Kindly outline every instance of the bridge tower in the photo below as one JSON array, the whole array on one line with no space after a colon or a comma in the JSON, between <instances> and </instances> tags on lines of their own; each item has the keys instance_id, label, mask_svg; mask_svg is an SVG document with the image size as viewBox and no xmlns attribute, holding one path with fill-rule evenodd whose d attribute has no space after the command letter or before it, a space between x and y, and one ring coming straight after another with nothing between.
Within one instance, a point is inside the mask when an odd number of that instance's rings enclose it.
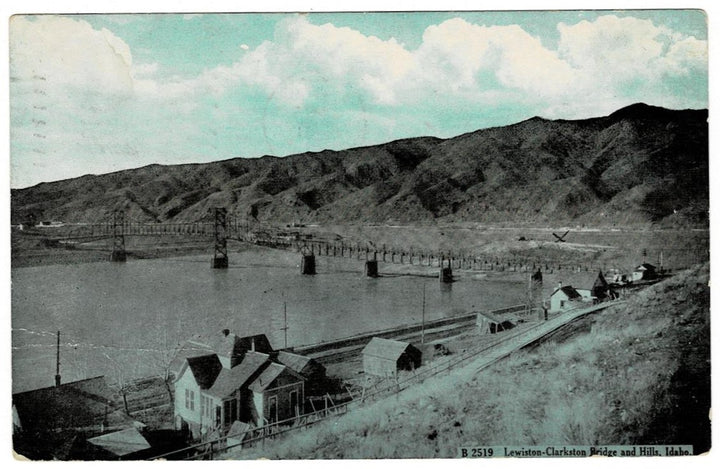
<instances>
[{"instance_id":1,"label":"bridge tower","mask_svg":"<svg viewBox=\"0 0 720 469\"><path fill-rule=\"evenodd\" d=\"M124 211L118 210L113 213L112 229L113 245L110 260L114 262L126 262L126 257L124 232L125 230L125 217Z\"/></svg>"},{"instance_id":2,"label":"bridge tower","mask_svg":"<svg viewBox=\"0 0 720 469\"><path fill-rule=\"evenodd\" d=\"M227 252L227 209L222 207L216 207L214 210L214 255L212 263L212 267L217 269L222 268L227 268L229 264Z\"/></svg>"}]
</instances>

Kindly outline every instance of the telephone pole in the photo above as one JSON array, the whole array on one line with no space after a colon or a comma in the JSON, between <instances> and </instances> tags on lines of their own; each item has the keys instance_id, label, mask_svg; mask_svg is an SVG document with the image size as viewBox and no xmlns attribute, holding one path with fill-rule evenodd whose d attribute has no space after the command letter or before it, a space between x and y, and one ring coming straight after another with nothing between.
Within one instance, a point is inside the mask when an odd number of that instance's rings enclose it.
<instances>
[{"instance_id":1,"label":"telephone pole","mask_svg":"<svg viewBox=\"0 0 720 469\"><path fill-rule=\"evenodd\" d=\"M421 335L421 344L424 345L424 341L425 333L424 329L425 327L425 318L426 296L426 284L423 280L423 289L422 314Z\"/></svg>"},{"instance_id":2,"label":"telephone pole","mask_svg":"<svg viewBox=\"0 0 720 469\"><path fill-rule=\"evenodd\" d=\"M60 366L60 332L58 329L57 334L56 359L56 369L55 382L55 386L58 387L61 385Z\"/></svg>"}]
</instances>

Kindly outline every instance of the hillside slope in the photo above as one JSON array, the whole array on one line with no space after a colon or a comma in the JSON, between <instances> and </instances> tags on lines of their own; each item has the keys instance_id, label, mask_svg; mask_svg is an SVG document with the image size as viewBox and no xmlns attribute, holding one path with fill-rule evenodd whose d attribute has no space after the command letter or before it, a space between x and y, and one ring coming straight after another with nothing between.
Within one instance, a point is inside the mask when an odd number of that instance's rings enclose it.
<instances>
[{"instance_id":1,"label":"hillside slope","mask_svg":"<svg viewBox=\"0 0 720 469\"><path fill-rule=\"evenodd\" d=\"M536 117L510 126L485 129L444 140L430 137L412 138L368 147L254 159L237 158L213 163L165 166L156 165L101 175L90 175L11 191L12 220L15 224L29 219L83 222L105 217L114 209L123 208L131 219L141 221L192 221L204 218L213 206L226 206L233 215L252 220L282 222L401 222L438 220L487 222L500 221L549 222L572 221L597 224L706 223L709 203L708 174L708 131L706 110L673 111L637 103L605 117L573 121L551 121Z\"/></svg>"},{"instance_id":2,"label":"hillside slope","mask_svg":"<svg viewBox=\"0 0 720 469\"><path fill-rule=\"evenodd\" d=\"M650 287L627 302L567 326L540 345L523 350L477 373L467 367L428 380L395 396L386 398L261 447L245 449L229 454L228 458L312 459L339 458L408 458L457 457L457 447L494 446L692 444L697 455L710 448L710 365L709 268L706 264Z\"/></svg>"}]
</instances>

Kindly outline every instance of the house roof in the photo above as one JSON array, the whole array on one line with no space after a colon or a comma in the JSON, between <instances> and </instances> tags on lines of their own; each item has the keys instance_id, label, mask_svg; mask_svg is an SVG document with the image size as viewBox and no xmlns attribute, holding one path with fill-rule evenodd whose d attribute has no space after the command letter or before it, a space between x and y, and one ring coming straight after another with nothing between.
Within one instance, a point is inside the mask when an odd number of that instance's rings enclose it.
<instances>
[{"instance_id":1,"label":"house roof","mask_svg":"<svg viewBox=\"0 0 720 469\"><path fill-rule=\"evenodd\" d=\"M249 384L248 388L255 392L262 392L266 389L282 374L286 373L291 375L300 381L303 380L302 376L283 365L278 363L270 363L270 365L264 369L262 373Z\"/></svg>"},{"instance_id":2,"label":"house roof","mask_svg":"<svg viewBox=\"0 0 720 469\"><path fill-rule=\"evenodd\" d=\"M62 385L32 390L12 395L13 404L22 430L30 432L90 428L101 425L119 427L130 423L131 419L125 416L115 404L113 393L107 384L103 375L93 378L61 384Z\"/></svg>"},{"instance_id":3,"label":"house roof","mask_svg":"<svg viewBox=\"0 0 720 469\"><path fill-rule=\"evenodd\" d=\"M553 292L551 296L552 296L559 292L560 291L566 295L569 299L577 299L581 298L581 296L576 289L571 286L567 285L568 286L563 286L557 289Z\"/></svg>"},{"instance_id":4,"label":"house roof","mask_svg":"<svg viewBox=\"0 0 720 469\"><path fill-rule=\"evenodd\" d=\"M188 340L180 348L173 358L169 366L169 370L178 378L186 362L186 358L208 355L214 352L209 345L196 341Z\"/></svg>"},{"instance_id":5,"label":"house roof","mask_svg":"<svg viewBox=\"0 0 720 469\"><path fill-rule=\"evenodd\" d=\"M132 427L123 430L111 433L88 439L88 442L118 456L124 456L148 449L152 447L136 428Z\"/></svg>"},{"instance_id":6,"label":"house roof","mask_svg":"<svg viewBox=\"0 0 720 469\"><path fill-rule=\"evenodd\" d=\"M373 337L369 343L365 347L361 353L365 355L392 360L397 360L408 348L413 346L411 344L404 342L377 337Z\"/></svg>"},{"instance_id":7,"label":"house roof","mask_svg":"<svg viewBox=\"0 0 720 469\"><path fill-rule=\"evenodd\" d=\"M313 360L309 357L285 351L280 351L277 356L277 360L282 364L286 366L294 371L301 374L304 370Z\"/></svg>"},{"instance_id":8,"label":"house roof","mask_svg":"<svg viewBox=\"0 0 720 469\"><path fill-rule=\"evenodd\" d=\"M598 288L607 288L608 284L601 271L599 273L593 285L593 289Z\"/></svg>"},{"instance_id":9,"label":"house roof","mask_svg":"<svg viewBox=\"0 0 720 469\"><path fill-rule=\"evenodd\" d=\"M254 351L264 353L269 353L273 351L272 347L267 337L263 334L256 334L258 335L247 336L238 338L237 343L237 347L243 352L251 351L254 347Z\"/></svg>"},{"instance_id":10,"label":"house roof","mask_svg":"<svg viewBox=\"0 0 720 469\"><path fill-rule=\"evenodd\" d=\"M226 330L221 333L215 334L194 340L187 341L186 343L176 355L171 364L171 372L176 370L176 376L179 376L179 371L182 366L185 358L215 353L220 356L229 358L236 357L241 359L246 352L253 350L263 353L271 353L273 350L268 338L263 334L241 337Z\"/></svg>"},{"instance_id":11,"label":"house roof","mask_svg":"<svg viewBox=\"0 0 720 469\"><path fill-rule=\"evenodd\" d=\"M216 354L215 354L186 358L187 367L190 369L197 383L201 389L206 389L213 385L218 375L223 368Z\"/></svg>"},{"instance_id":12,"label":"house roof","mask_svg":"<svg viewBox=\"0 0 720 469\"><path fill-rule=\"evenodd\" d=\"M208 394L222 399L230 395L238 389L242 387L262 370L269 361L269 355L256 352L247 352L241 363L232 368L222 368L214 382L205 392Z\"/></svg>"},{"instance_id":13,"label":"house roof","mask_svg":"<svg viewBox=\"0 0 720 469\"><path fill-rule=\"evenodd\" d=\"M656 270L656 267L653 265L648 263L644 263L642 264L636 268L636 271L652 270Z\"/></svg>"}]
</instances>

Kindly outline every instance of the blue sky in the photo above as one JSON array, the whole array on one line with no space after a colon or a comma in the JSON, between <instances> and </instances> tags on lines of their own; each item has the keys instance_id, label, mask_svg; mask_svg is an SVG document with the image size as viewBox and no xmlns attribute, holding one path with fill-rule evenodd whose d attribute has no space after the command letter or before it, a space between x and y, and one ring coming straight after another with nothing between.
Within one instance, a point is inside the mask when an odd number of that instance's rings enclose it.
<instances>
[{"instance_id":1,"label":"blue sky","mask_svg":"<svg viewBox=\"0 0 720 469\"><path fill-rule=\"evenodd\" d=\"M645 11L477 12L151 15L14 16L10 23L10 107L11 187L21 187L93 173L97 174L155 163L174 164L346 148L423 135L448 137L485 127L510 124L535 116L571 119L603 115L637 101L673 108L707 108L707 18L698 10L649 10Z\"/></svg>"}]
</instances>

